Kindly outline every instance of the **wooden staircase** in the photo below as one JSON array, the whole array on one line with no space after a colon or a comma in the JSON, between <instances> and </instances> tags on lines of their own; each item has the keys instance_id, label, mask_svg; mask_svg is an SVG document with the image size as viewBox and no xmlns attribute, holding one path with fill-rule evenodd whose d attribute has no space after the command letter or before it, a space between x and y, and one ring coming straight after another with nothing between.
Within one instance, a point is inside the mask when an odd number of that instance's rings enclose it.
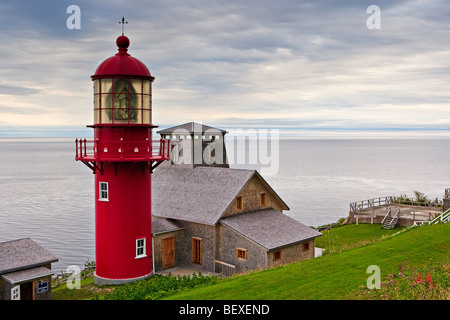
<instances>
[{"instance_id":1,"label":"wooden staircase","mask_svg":"<svg viewBox=\"0 0 450 320\"><path fill-rule=\"evenodd\" d=\"M391 213L391 208L389 208L386 215L383 220L382 223L382 227L385 229L392 229L397 225L398 221L398 215L400 211L400 209L398 209L396 213L392 218Z\"/></svg>"},{"instance_id":2,"label":"wooden staircase","mask_svg":"<svg viewBox=\"0 0 450 320\"><path fill-rule=\"evenodd\" d=\"M398 222L398 218L396 217L387 217L383 224L383 228L386 229L392 229L396 226Z\"/></svg>"}]
</instances>

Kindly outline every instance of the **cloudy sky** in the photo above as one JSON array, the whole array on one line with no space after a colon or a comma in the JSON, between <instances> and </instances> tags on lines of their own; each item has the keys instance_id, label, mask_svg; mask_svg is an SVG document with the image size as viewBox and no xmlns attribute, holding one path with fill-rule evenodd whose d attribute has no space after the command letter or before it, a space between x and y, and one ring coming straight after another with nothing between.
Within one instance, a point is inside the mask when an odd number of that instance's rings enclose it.
<instances>
[{"instance_id":1,"label":"cloudy sky","mask_svg":"<svg viewBox=\"0 0 450 320\"><path fill-rule=\"evenodd\" d=\"M403 1L359 0L348 1L254 0L163 0L95 0L0 0L0 135L92 135L86 125L93 122L91 76L102 61L116 53L115 39L122 33L119 21L124 15L128 22L124 32L130 39L129 53L146 64L156 79L153 85L153 117L155 124L164 127L195 121L226 129L241 128L274 128L285 134L307 137L448 137L450 133L450 8L448 1L420 0ZM72 15L66 11L71 4L80 7L80 29L68 29L66 22ZM367 20L374 16L366 10L371 4L380 7L380 29L368 29Z\"/></svg>"}]
</instances>

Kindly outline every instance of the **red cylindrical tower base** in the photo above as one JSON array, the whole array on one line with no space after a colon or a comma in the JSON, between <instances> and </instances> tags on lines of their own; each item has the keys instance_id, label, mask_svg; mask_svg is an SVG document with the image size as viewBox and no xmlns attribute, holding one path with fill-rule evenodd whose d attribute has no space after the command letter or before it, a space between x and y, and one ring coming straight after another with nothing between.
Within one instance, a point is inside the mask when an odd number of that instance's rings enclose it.
<instances>
[{"instance_id":1,"label":"red cylindrical tower base","mask_svg":"<svg viewBox=\"0 0 450 320\"><path fill-rule=\"evenodd\" d=\"M152 274L152 248L151 225L151 173L146 162L104 162L102 171L98 170L95 175L96 193L96 215L95 219L96 237L96 277L95 282L101 284L112 284L121 283L147 277Z\"/></svg>"}]
</instances>

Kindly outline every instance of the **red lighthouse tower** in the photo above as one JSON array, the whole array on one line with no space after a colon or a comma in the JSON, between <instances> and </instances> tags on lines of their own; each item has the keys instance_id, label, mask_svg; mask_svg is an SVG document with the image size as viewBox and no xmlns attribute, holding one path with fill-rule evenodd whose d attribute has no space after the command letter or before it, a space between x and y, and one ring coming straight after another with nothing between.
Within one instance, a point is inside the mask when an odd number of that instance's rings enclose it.
<instances>
[{"instance_id":1,"label":"red lighthouse tower","mask_svg":"<svg viewBox=\"0 0 450 320\"><path fill-rule=\"evenodd\" d=\"M151 198L151 174L153 169L163 161L169 159L169 144L167 140L152 141L152 102L152 93L151 86L154 79L149 70L142 62L128 54L129 39L123 35L117 38L118 53L101 63L92 77L94 85L94 124L90 126L94 129L94 140L76 140L76 160L81 161L91 169L95 175L95 213L96 261L95 284L115 284L133 281L152 275Z\"/></svg>"}]
</instances>

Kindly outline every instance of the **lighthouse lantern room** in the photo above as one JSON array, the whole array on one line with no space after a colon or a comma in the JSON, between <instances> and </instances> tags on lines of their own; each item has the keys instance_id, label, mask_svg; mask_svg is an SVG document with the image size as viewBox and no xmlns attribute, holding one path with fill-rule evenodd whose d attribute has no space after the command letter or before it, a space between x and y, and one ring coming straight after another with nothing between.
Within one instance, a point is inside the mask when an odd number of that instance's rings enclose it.
<instances>
[{"instance_id":1,"label":"lighthouse lantern room","mask_svg":"<svg viewBox=\"0 0 450 320\"><path fill-rule=\"evenodd\" d=\"M94 140L76 139L76 160L80 161L90 168L95 175L95 230L96 268L94 281L98 284L117 284L145 278L152 274L151 191L151 174L154 168L164 161L169 159L169 140L152 141L152 131L155 127L152 123L152 83L155 79L145 65L128 53L129 39L123 34L117 38L118 53L101 63L92 77L94 88L94 124L88 126L94 129Z\"/></svg>"}]
</instances>

